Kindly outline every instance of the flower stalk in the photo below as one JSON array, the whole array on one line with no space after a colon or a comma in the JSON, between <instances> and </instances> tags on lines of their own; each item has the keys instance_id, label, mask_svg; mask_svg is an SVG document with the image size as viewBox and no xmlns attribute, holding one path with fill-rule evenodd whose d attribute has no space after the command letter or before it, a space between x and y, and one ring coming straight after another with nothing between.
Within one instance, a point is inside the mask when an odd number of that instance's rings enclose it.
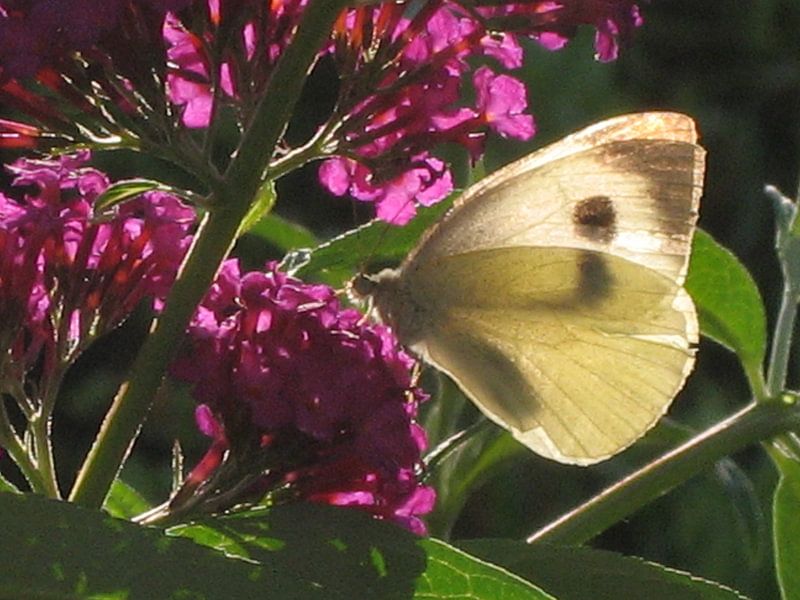
<instances>
[{"instance_id":1,"label":"flower stalk","mask_svg":"<svg viewBox=\"0 0 800 600\"><path fill-rule=\"evenodd\" d=\"M579 545L593 538L614 524L624 519L651 501L663 495L724 457L750 445L800 427L800 407L776 402L766 403L753 403L723 421L611 486L590 500L530 535L526 541L530 543L545 543Z\"/></svg>"},{"instance_id":2,"label":"flower stalk","mask_svg":"<svg viewBox=\"0 0 800 600\"><path fill-rule=\"evenodd\" d=\"M785 389L792 340L800 295L800 221L798 221L798 205L787 198L773 186L767 186L764 191L773 201L776 213L776 249L783 273L783 287L780 306L776 322L767 377L767 389L770 396L777 396Z\"/></svg>"}]
</instances>

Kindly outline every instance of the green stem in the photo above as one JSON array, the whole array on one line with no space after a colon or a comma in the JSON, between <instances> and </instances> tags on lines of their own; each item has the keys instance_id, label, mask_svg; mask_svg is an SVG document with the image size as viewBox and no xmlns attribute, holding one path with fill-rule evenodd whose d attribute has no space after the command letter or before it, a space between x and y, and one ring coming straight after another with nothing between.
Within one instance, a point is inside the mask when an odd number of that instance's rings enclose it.
<instances>
[{"instance_id":1,"label":"green stem","mask_svg":"<svg viewBox=\"0 0 800 600\"><path fill-rule=\"evenodd\" d=\"M20 470L30 486L31 490L36 493L47 494L47 486L33 459L27 451L19 437L14 430L10 423L2 398L0 398L0 445L8 454Z\"/></svg>"},{"instance_id":2,"label":"green stem","mask_svg":"<svg viewBox=\"0 0 800 600\"><path fill-rule=\"evenodd\" d=\"M48 497L55 498L62 498L56 474L52 440L52 413L68 362L65 361L62 367L57 368L46 383L39 403L40 408L36 415L29 419L29 430L31 434L36 454L36 462L43 481L46 488L45 492ZM58 339L66 339L66 333ZM62 321L68 322L68 318Z\"/></svg>"},{"instance_id":3,"label":"green stem","mask_svg":"<svg viewBox=\"0 0 800 600\"><path fill-rule=\"evenodd\" d=\"M61 493L59 488L55 471L52 443L51 426L52 421L50 415L40 414L33 420L29 424L34 443L36 455L36 462L43 486L42 492L47 496L51 498L61 498Z\"/></svg>"},{"instance_id":4,"label":"green stem","mask_svg":"<svg viewBox=\"0 0 800 600\"><path fill-rule=\"evenodd\" d=\"M721 458L747 446L800 426L800 407L774 402L761 404L752 403L744 409L609 487L598 495L528 537L528 543L582 544L708 467Z\"/></svg>"},{"instance_id":5,"label":"green stem","mask_svg":"<svg viewBox=\"0 0 800 600\"><path fill-rule=\"evenodd\" d=\"M773 398L777 397L785 388L795 322L797 314L799 290L792 285L790 281L785 280L781 303L774 330L767 380L767 387L768 397Z\"/></svg>"},{"instance_id":6,"label":"green stem","mask_svg":"<svg viewBox=\"0 0 800 600\"><path fill-rule=\"evenodd\" d=\"M88 507L100 507L131 447L153 401L167 365L177 349L189 320L234 242L241 220L245 217L261 182L267 164L290 118L308 72L340 12L347 4L347 0L312 0L305 10L294 39L281 56L260 104L222 183L215 190L214 210L207 215L197 233L162 312L137 356L128 382L121 387L69 495L72 501Z\"/></svg>"}]
</instances>

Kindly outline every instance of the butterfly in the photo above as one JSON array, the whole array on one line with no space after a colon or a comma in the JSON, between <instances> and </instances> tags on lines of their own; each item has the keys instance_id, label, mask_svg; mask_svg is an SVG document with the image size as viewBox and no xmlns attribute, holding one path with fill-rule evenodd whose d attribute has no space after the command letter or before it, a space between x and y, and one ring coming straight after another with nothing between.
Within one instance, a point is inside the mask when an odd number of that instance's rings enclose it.
<instances>
[{"instance_id":1,"label":"butterfly","mask_svg":"<svg viewBox=\"0 0 800 600\"><path fill-rule=\"evenodd\" d=\"M621 116L597 123L504 167L466 190L444 217L428 231L399 268L356 280L356 293L370 295L381 320L391 326L401 342L426 361L449 375L482 412L537 454L564 463L587 465L609 458L638 440L666 411L693 368L698 326L694 303L683 288L704 176L704 151L698 144L694 120L679 113L651 112Z\"/></svg>"}]
</instances>

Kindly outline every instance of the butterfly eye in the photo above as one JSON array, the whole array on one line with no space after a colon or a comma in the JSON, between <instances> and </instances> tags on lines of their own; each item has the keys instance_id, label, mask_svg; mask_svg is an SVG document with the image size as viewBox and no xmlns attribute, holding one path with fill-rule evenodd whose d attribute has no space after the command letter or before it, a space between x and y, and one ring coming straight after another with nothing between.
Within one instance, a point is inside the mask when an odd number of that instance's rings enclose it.
<instances>
[{"instance_id":1,"label":"butterfly eye","mask_svg":"<svg viewBox=\"0 0 800 600\"><path fill-rule=\"evenodd\" d=\"M377 287L378 283L374 277L366 274L359 274L348 283L348 291L349 295L353 296L357 299L363 299L373 294Z\"/></svg>"}]
</instances>

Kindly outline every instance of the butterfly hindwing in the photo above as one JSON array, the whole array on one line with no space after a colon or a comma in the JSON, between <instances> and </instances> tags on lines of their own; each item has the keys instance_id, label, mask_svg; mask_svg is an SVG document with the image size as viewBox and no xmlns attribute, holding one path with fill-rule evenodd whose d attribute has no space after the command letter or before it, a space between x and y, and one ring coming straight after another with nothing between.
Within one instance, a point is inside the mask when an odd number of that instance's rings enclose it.
<instances>
[{"instance_id":1,"label":"butterfly hindwing","mask_svg":"<svg viewBox=\"0 0 800 600\"><path fill-rule=\"evenodd\" d=\"M426 265L410 284L416 285L415 298L428 301L430 324L414 348L432 363L449 374L488 416L511 431L513 435L537 453L563 462L587 464L606 458L634 442L663 414L693 365L694 310L684 291L662 275L611 255L561 248L511 248L450 257ZM445 289L428 287L426 269L434 269L450 282Z\"/></svg>"}]
</instances>

